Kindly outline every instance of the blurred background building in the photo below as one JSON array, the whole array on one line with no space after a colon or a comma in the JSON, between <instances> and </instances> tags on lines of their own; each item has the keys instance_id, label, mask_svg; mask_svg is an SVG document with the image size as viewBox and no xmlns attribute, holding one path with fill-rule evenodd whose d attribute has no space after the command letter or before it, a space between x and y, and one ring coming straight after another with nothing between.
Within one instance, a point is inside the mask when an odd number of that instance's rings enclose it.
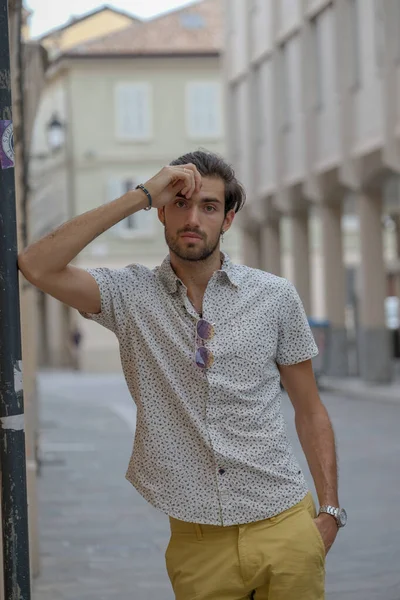
<instances>
[{"instance_id":1,"label":"blurred background building","mask_svg":"<svg viewBox=\"0 0 400 600\"><path fill-rule=\"evenodd\" d=\"M52 60L36 121L31 154L32 197L31 218L33 239L43 235L65 220L119 197L128 189L148 179L173 159L186 152L203 146L226 155L222 63L223 32L222 3L214 0L204 1L144 23L108 8L99 9L45 36L42 43L49 49ZM41 335L39 341L40 365L53 367L70 366L74 359L74 342L82 341L79 353L79 368L91 371L120 370L116 339L113 334L81 318L73 311L47 296L39 293L39 319ZM151 268L161 263L167 252L162 225L158 223L156 211L142 212L130 217L96 240L77 259L76 264L83 267L100 266L121 267L132 262L139 262ZM234 260L240 259L238 230L229 233L224 246ZM109 23L111 32L105 34Z\"/></svg>"},{"instance_id":2,"label":"blurred background building","mask_svg":"<svg viewBox=\"0 0 400 600\"><path fill-rule=\"evenodd\" d=\"M23 99L25 149L16 135L16 179L20 246L45 234L72 217L111 200L149 177L176 156L201 146L229 157L248 190L248 203L223 245L234 260L290 278L297 286L309 316L329 320L333 328L329 368L333 376L359 375L368 382L389 382L393 373L394 340L399 330L400 263L400 193L399 186L400 86L400 3L395 0L204 0L146 22L106 5L75 19L34 41L30 40L29 11L25 10L23 27L25 82L20 86L17 53L12 48L14 117L15 130L20 126ZM103 372L120 370L117 343L110 333L21 281L21 300L29 510L32 575L39 571L36 477L38 465L39 421L36 369L70 367ZM162 228L154 212L135 214L93 242L77 259L77 265L120 267L137 260L151 268L162 261L167 251ZM23 152L29 153L29 173L22 171Z\"/></svg>"},{"instance_id":3,"label":"blurred background building","mask_svg":"<svg viewBox=\"0 0 400 600\"><path fill-rule=\"evenodd\" d=\"M244 235L244 263L284 275L296 284L309 316L328 318L332 326L331 374L342 376L352 373L372 382L390 381L393 373L393 336L387 326L398 327L398 299L400 291L400 203L398 174L400 170L399 51L400 2L395 1L364 0L225 0L226 44L225 73L228 92L229 154L249 192L249 202L241 218Z\"/></svg>"},{"instance_id":4,"label":"blurred background building","mask_svg":"<svg viewBox=\"0 0 400 600\"><path fill-rule=\"evenodd\" d=\"M115 198L182 153L202 146L229 156L248 191L248 204L224 244L234 260L286 276L296 284L310 318L327 319L332 327L329 373L336 376L361 375L365 380L388 382L393 374L394 338L398 340L400 277L400 223L397 86L399 75L398 2L373 0L204 0L145 22L105 5L41 37L51 61L31 144L31 178L30 225L31 239L36 239L69 218ZM75 367L89 371L120 370L115 337L44 294L38 294L39 333L39 364L43 367ZM135 260L152 267L161 262L167 250L155 212L134 215L93 242L77 259L77 265L119 267Z\"/></svg>"}]
</instances>

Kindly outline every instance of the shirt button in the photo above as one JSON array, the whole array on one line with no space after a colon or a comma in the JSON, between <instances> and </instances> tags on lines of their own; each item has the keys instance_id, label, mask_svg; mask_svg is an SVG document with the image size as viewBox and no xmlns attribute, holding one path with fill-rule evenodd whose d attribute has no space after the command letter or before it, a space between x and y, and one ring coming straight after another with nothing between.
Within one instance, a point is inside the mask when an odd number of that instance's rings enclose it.
<instances>
[{"instance_id":1,"label":"shirt button","mask_svg":"<svg viewBox=\"0 0 400 600\"><path fill-rule=\"evenodd\" d=\"M220 470L219 468L219 474L222 475L225 473L225 469L221 468Z\"/></svg>"}]
</instances>

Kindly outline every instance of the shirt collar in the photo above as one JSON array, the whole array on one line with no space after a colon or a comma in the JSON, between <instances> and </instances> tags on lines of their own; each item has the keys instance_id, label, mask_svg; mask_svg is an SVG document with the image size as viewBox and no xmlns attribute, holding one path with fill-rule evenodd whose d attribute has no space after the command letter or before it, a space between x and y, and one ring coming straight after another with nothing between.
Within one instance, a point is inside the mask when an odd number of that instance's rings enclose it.
<instances>
[{"instance_id":1,"label":"shirt collar","mask_svg":"<svg viewBox=\"0 0 400 600\"><path fill-rule=\"evenodd\" d=\"M157 274L160 279L167 289L171 294L177 291L178 282L181 282L171 266L170 258L168 255L164 260L160 267L157 268ZM222 252L223 260L222 266L219 272L224 273L229 282L235 287L239 287L240 281L239 274L235 266L231 261L228 255Z\"/></svg>"}]
</instances>

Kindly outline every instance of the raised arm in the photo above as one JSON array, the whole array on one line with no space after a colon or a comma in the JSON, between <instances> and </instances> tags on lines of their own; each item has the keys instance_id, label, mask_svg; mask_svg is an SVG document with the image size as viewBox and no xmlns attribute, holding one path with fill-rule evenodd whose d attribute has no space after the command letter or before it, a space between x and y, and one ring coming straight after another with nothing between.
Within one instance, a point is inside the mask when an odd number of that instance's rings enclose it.
<instances>
[{"instance_id":1,"label":"raised arm","mask_svg":"<svg viewBox=\"0 0 400 600\"><path fill-rule=\"evenodd\" d=\"M34 243L18 256L18 266L27 280L40 289L66 304L83 312L96 314L101 311L100 291L95 280L87 271L70 265L71 261L92 241L120 221L132 214L148 206L148 198L142 190L132 190L116 200L74 218L43 238ZM182 193L188 197L201 188L201 178L194 165L185 165L185 167L166 167L145 184L153 199L153 207L160 208L174 199L177 193Z\"/></svg>"}]
</instances>

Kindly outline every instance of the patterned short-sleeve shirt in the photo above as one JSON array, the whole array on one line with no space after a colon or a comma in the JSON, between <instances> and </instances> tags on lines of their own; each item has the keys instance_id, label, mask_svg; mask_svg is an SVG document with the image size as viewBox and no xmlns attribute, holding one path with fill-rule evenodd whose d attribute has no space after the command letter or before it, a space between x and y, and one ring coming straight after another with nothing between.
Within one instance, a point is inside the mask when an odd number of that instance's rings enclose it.
<instances>
[{"instance_id":1,"label":"patterned short-sleeve shirt","mask_svg":"<svg viewBox=\"0 0 400 600\"><path fill-rule=\"evenodd\" d=\"M101 295L101 312L96 315L84 315L114 332L119 340L121 361L127 384L137 407L137 421L134 446L126 477L148 502L168 515L184 521L225 526L262 520L280 513L301 501L309 489L289 442L281 409L281 391L278 364L289 365L310 359L318 353L301 301L293 285L286 280L259 270L235 264L224 254L223 266L210 279L203 300L203 318L214 325L215 336L205 343L215 357L210 369L202 370L195 363L197 313L187 296L187 290L172 269L169 258L154 270L135 264L122 269L88 269L98 284Z\"/></svg>"}]
</instances>

